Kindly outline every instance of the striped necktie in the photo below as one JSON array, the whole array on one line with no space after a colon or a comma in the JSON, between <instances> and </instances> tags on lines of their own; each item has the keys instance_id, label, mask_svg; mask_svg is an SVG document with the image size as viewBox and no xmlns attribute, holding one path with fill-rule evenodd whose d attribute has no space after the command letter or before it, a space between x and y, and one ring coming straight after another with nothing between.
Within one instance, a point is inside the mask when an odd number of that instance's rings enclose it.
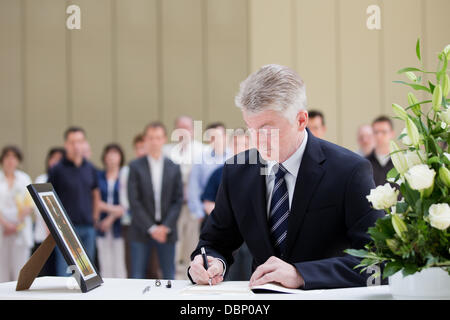
<instances>
[{"instance_id":1,"label":"striped necktie","mask_svg":"<svg viewBox=\"0 0 450 320\"><path fill-rule=\"evenodd\" d=\"M276 167L273 169L276 170L275 177L275 181L272 194L270 209L269 225L271 238L276 254L279 257L285 252L286 240L288 226L289 204L289 196L287 186L284 177L287 171L282 165L278 165L278 171Z\"/></svg>"}]
</instances>

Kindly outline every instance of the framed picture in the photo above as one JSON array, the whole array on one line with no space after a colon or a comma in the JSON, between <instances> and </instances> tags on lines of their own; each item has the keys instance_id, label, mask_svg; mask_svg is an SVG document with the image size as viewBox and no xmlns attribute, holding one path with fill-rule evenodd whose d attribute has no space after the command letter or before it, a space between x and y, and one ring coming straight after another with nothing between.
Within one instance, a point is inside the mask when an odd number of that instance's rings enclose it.
<instances>
[{"instance_id":1,"label":"framed picture","mask_svg":"<svg viewBox=\"0 0 450 320\"><path fill-rule=\"evenodd\" d=\"M96 287L100 286L103 281L100 275L94 265L90 260L83 245L77 235L68 215L54 189L51 183L43 184L29 184L27 188L33 200L41 214L47 226L57 245L61 251L65 259L80 287L82 292L86 292Z\"/></svg>"}]
</instances>

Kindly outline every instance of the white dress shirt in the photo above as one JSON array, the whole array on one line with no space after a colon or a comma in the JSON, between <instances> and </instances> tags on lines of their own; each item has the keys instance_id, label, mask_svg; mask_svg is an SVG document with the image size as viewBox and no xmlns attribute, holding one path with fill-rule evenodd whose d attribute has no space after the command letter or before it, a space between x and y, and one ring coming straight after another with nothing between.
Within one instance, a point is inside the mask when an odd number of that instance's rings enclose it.
<instances>
[{"instance_id":1,"label":"white dress shirt","mask_svg":"<svg viewBox=\"0 0 450 320\"><path fill-rule=\"evenodd\" d=\"M289 201L289 208L291 208L291 205L298 173L299 169L307 143L308 135L307 131L304 129L304 137L302 142L298 149L287 159L282 163L283 166L287 171L284 177L288 191ZM275 180L274 167L277 163L276 161L268 161L267 166L266 185L267 213L267 217L270 218L270 207L273 189Z\"/></svg>"},{"instance_id":2,"label":"white dress shirt","mask_svg":"<svg viewBox=\"0 0 450 320\"><path fill-rule=\"evenodd\" d=\"M161 221L161 196L162 182L163 174L164 158L162 154L159 159L155 159L149 155L148 158L149 164L153 190L154 195L155 207L155 221Z\"/></svg>"}]
</instances>

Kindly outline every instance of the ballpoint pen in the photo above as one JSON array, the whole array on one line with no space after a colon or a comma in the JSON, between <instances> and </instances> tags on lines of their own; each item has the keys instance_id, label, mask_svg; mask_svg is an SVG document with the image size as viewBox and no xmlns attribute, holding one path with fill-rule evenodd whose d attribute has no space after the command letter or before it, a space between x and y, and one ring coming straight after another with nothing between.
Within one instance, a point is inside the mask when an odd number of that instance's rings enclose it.
<instances>
[{"instance_id":1,"label":"ballpoint pen","mask_svg":"<svg viewBox=\"0 0 450 320\"><path fill-rule=\"evenodd\" d=\"M209 267L207 259L206 252L204 247L201 247L201 252L203 260L205 270L208 270ZM208 281L208 282L210 286L212 285L212 281L210 277Z\"/></svg>"}]
</instances>

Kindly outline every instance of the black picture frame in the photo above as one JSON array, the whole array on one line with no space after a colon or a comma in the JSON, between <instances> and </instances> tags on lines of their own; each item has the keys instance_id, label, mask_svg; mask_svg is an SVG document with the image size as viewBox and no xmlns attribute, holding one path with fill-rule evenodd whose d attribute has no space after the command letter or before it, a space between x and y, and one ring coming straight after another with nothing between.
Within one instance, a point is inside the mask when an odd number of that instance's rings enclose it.
<instances>
[{"instance_id":1,"label":"black picture frame","mask_svg":"<svg viewBox=\"0 0 450 320\"><path fill-rule=\"evenodd\" d=\"M101 285L103 281L97 269L88 256L85 248L80 240L70 219L63 205L51 183L44 183L40 184L29 184L27 188L35 204L43 218L49 230L55 241L57 246L61 251L68 266L75 266L76 269L72 268L72 275L78 271L78 274L74 276L83 293L87 292Z\"/></svg>"}]
</instances>

